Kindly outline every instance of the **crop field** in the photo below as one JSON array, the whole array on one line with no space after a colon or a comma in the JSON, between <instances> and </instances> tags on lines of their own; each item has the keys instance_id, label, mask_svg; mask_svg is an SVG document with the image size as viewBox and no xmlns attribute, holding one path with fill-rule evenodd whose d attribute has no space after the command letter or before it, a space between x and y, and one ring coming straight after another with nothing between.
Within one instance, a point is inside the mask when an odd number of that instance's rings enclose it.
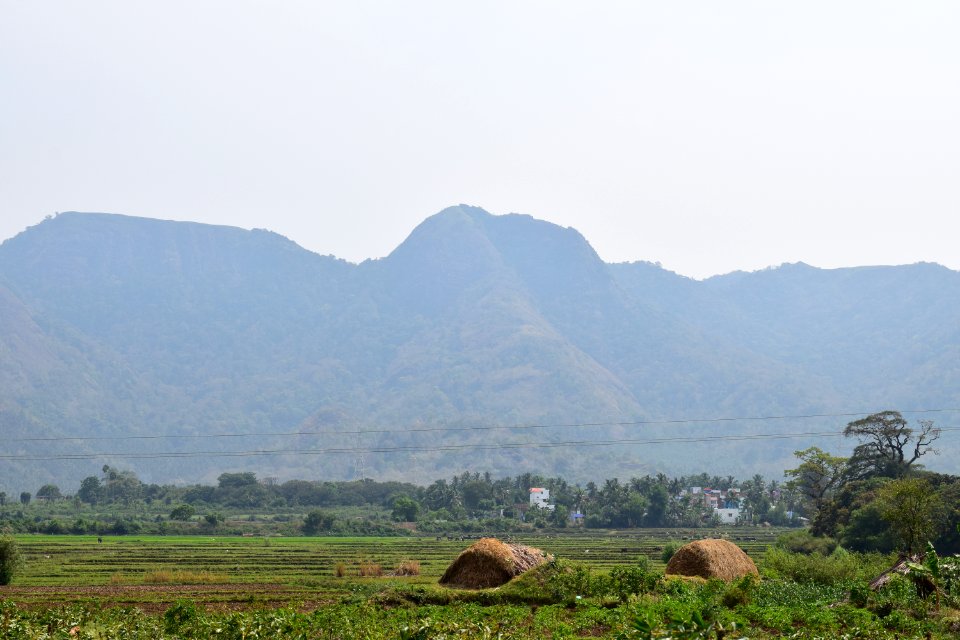
<instances>
[{"instance_id":1,"label":"crop field","mask_svg":"<svg viewBox=\"0 0 960 640\"><path fill-rule=\"evenodd\" d=\"M95 536L19 536L18 541L27 563L12 586L0 587L0 596L23 606L40 606L93 600L106 605L137 606L156 611L185 596L208 608L237 609L292 605L304 610L383 582L435 583L458 553L471 543L470 539L438 537L337 538L271 537L104 537L100 544ZM650 529L518 537L517 541L561 558L584 562L597 570L636 562L642 555L661 568L660 554L666 543L724 535L757 559L780 531L769 527L709 530ZM401 577L391 575L403 561L419 562L420 575ZM361 571L382 575L360 576ZM338 565L344 575L336 577Z\"/></svg>"},{"instance_id":2,"label":"crop field","mask_svg":"<svg viewBox=\"0 0 960 640\"><path fill-rule=\"evenodd\" d=\"M473 539L425 537L290 537L112 537L18 536L26 563L11 585L0 587L0 637L13 640L42 638L93 639L196 638L200 639L313 638L381 640L471 638L638 638L649 639L778 638L956 638L960 632L960 614L956 599L945 590L942 601L922 597L909 581L900 580L884 593L869 594L864 585L892 562L890 556L849 554L815 557L767 548L783 530L768 528L727 528L715 530L578 531L517 537L515 541L541 549L557 558L497 589L473 591L438 586L439 575ZM742 547L760 566L763 580L728 583L665 580L661 555L665 544L707 537L724 537ZM397 569L404 564L417 569L400 576Z\"/></svg>"}]
</instances>

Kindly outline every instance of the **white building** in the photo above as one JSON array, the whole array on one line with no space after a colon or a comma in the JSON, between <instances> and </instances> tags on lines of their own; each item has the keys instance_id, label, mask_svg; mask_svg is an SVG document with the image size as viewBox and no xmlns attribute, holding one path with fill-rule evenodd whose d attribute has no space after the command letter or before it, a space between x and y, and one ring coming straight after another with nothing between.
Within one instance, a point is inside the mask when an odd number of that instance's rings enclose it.
<instances>
[{"instance_id":1,"label":"white building","mask_svg":"<svg viewBox=\"0 0 960 640\"><path fill-rule=\"evenodd\" d=\"M735 524L740 517L740 508L717 508L715 512L722 524Z\"/></svg>"},{"instance_id":2,"label":"white building","mask_svg":"<svg viewBox=\"0 0 960 640\"><path fill-rule=\"evenodd\" d=\"M551 510L555 510L555 505L549 504L550 495L549 494L549 490L545 488L530 488L530 507L536 507L542 509Z\"/></svg>"}]
</instances>

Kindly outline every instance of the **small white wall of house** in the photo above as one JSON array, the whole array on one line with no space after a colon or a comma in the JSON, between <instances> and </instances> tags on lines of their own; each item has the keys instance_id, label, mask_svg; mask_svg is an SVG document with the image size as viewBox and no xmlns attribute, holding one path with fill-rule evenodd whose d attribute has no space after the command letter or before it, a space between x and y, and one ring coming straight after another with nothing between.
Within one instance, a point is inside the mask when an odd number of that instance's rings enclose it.
<instances>
[{"instance_id":1,"label":"small white wall of house","mask_svg":"<svg viewBox=\"0 0 960 640\"><path fill-rule=\"evenodd\" d=\"M721 509L716 509L716 513L722 524L735 524L740 516L740 509L734 508L725 508Z\"/></svg>"},{"instance_id":2,"label":"small white wall of house","mask_svg":"<svg viewBox=\"0 0 960 640\"><path fill-rule=\"evenodd\" d=\"M549 504L549 489L542 489L537 491L531 491L530 496L530 505L536 507L549 510L553 510L556 506Z\"/></svg>"}]
</instances>

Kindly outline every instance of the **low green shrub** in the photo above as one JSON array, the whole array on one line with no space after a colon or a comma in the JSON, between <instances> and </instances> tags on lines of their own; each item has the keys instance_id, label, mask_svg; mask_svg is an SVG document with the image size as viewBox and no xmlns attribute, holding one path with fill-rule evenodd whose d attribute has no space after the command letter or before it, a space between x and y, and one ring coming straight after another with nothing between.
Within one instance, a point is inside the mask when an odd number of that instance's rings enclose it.
<instances>
[{"instance_id":1,"label":"low green shrub","mask_svg":"<svg viewBox=\"0 0 960 640\"><path fill-rule=\"evenodd\" d=\"M181 599L164 612L163 617L166 630L171 633L177 632L193 622L198 618L198 611L195 603L189 600Z\"/></svg>"},{"instance_id":2,"label":"low green shrub","mask_svg":"<svg viewBox=\"0 0 960 640\"><path fill-rule=\"evenodd\" d=\"M827 585L856 580L869 580L891 566L891 559L881 554L861 554L848 552L838 546L830 555L794 553L778 547L769 547L765 553L760 568L763 576L773 578L780 578L801 583L809 582Z\"/></svg>"},{"instance_id":3,"label":"low green shrub","mask_svg":"<svg viewBox=\"0 0 960 640\"><path fill-rule=\"evenodd\" d=\"M531 580L539 582L543 593L547 594L552 602L569 602L574 600L578 597L587 597L598 595L598 580L589 566L579 563L560 560L553 560L524 575L517 581L518 586Z\"/></svg>"},{"instance_id":4,"label":"low green shrub","mask_svg":"<svg viewBox=\"0 0 960 640\"><path fill-rule=\"evenodd\" d=\"M661 555L661 559L664 564L667 564L676 552L681 546L679 543L671 541L664 546Z\"/></svg>"},{"instance_id":5,"label":"low green shrub","mask_svg":"<svg viewBox=\"0 0 960 640\"><path fill-rule=\"evenodd\" d=\"M632 596L657 591L664 579L662 574L651 569L647 560L643 558L638 564L614 566L607 573L595 572L585 564L563 560L553 560L525 573L497 590L490 597L499 602L540 604L555 603L570 604L586 598L609 599L625 602Z\"/></svg>"},{"instance_id":6,"label":"low green shrub","mask_svg":"<svg viewBox=\"0 0 960 640\"><path fill-rule=\"evenodd\" d=\"M896 573L884 586L873 594L873 601L868 608L879 617L884 618L896 610L915 609L922 603L917 593L916 587L910 579Z\"/></svg>"},{"instance_id":7,"label":"low green shrub","mask_svg":"<svg viewBox=\"0 0 960 640\"><path fill-rule=\"evenodd\" d=\"M706 580L700 577L679 576L671 575L664 578L657 587L656 593L662 596L668 596L672 598L684 599L688 598L694 593L696 588L706 583Z\"/></svg>"},{"instance_id":8,"label":"low green shrub","mask_svg":"<svg viewBox=\"0 0 960 640\"><path fill-rule=\"evenodd\" d=\"M802 529L785 533L778 536L774 544L775 547L794 553L829 555L837 549L838 543L835 539L827 537L819 537L813 536L807 529Z\"/></svg>"},{"instance_id":9,"label":"low green shrub","mask_svg":"<svg viewBox=\"0 0 960 640\"><path fill-rule=\"evenodd\" d=\"M884 627L892 631L911 633L911 637L920 637L912 635L918 631L919 626L916 620L911 617L908 613L900 610L892 610L888 615L883 617L882 622Z\"/></svg>"},{"instance_id":10,"label":"low green shrub","mask_svg":"<svg viewBox=\"0 0 960 640\"><path fill-rule=\"evenodd\" d=\"M871 591L868 585L862 583L858 583L851 587L849 594L849 600L852 605L859 608L865 608L868 604Z\"/></svg>"},{"instance_id":11,"label":"low green shrub","mask_svg":"<svg viewBox=\"0 0 960 640\"><path fill-rule=\"evenodd\" d=\"M642 561L635 565L615 566L609 572L603 595L608 595L626 603L631 595L637 595L652 592L656 590L664 578L662 574L652 571L646 558L641 558Z\"/></svg>"},{"instance_id":12,"label":"low green shrub","mask_svg":"<svg viewBox=\"0 0 960 640\"><path fill-rule=\"evenodd\" d=\"M8 534L0 535L0 585L5 585L9 584L22 565L22 557L20 553L18 544L14 538Z\"/></svg>"},{"instance_id":13,"label":"low green shrub","mask_svg":"<svg viewBox=\"0 0 960 640\"><path fill-rule=\"evenodd\" d=\"M757 585L757 580L753 575L748 575L728 585L721 597L721 603L726 607L732 609L739 607L748 605L753 599L753 595Z\"/></svg>"},{"instance_id":14,"label":"low green shrub","mask_svg":"<svg viewBox=\"0 0 960 640\"><path fill-rule=\"evenodd\" d=\"M782 607L794 609L812 607L818 608L827 607L846 598L849 592L849 584L825 585L811 582L801 583L778 579L764 579L758 583L753 593L753 604L759 607L767 608Z\"/></svg>"}]
</instances>

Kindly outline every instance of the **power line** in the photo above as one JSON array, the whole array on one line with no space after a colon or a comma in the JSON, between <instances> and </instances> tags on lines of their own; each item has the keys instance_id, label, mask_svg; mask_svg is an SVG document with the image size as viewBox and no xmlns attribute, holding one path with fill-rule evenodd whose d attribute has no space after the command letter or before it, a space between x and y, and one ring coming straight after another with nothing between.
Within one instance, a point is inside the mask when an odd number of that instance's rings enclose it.
<instances>
[{"instance_id":1,"label":"power line","mask_svg":"<svg viewBox=\"0 0 960 640\"><path fill-rule=\"evenodd\" d=\"M845 418L868 415L871 411L852 412L733 417L695 418L625 421L544 424L490 425L458 427L414 427L403 429L367 429L336 431L249 432L244 433L191 434L130 435L120 436L71 436L12 438L0 439L0 442L61 442L181 439L207 439L261 437L282 437L334 435L392 434L516 430L632 426L660 426L690 424L713 424L717 423L771 421L828 418ZM960 408L940 408L932 409L902 410L901 414L922 414L960 412Z\"/></svg>"},{"instance_id":2,"label":"power line","mask_svg":"<svg viewBox=\"0 0 960 640\"><path fill-rule=\"evenodd\" d=\"M316 455L420 452L427 451L435 452L473 450L497 450L535 448L586 447L674 443L700 443L724 441L742 441L787 439L807 437L843 437L843 431L820 431L783 434L753 434L686 437L681 436L647 439L586 440L547 442L487 443L425 446L355 447L304 449L284 449L237 451L206 451L143 453L108 452L61 454L16 454L0 455L0 460L27 461L60 460L87 460L101 458L142 459L218 457L247 457L281 455ZM941 427L940 431L960 431L960 427Z\"/></svg>"}]
</instances>

